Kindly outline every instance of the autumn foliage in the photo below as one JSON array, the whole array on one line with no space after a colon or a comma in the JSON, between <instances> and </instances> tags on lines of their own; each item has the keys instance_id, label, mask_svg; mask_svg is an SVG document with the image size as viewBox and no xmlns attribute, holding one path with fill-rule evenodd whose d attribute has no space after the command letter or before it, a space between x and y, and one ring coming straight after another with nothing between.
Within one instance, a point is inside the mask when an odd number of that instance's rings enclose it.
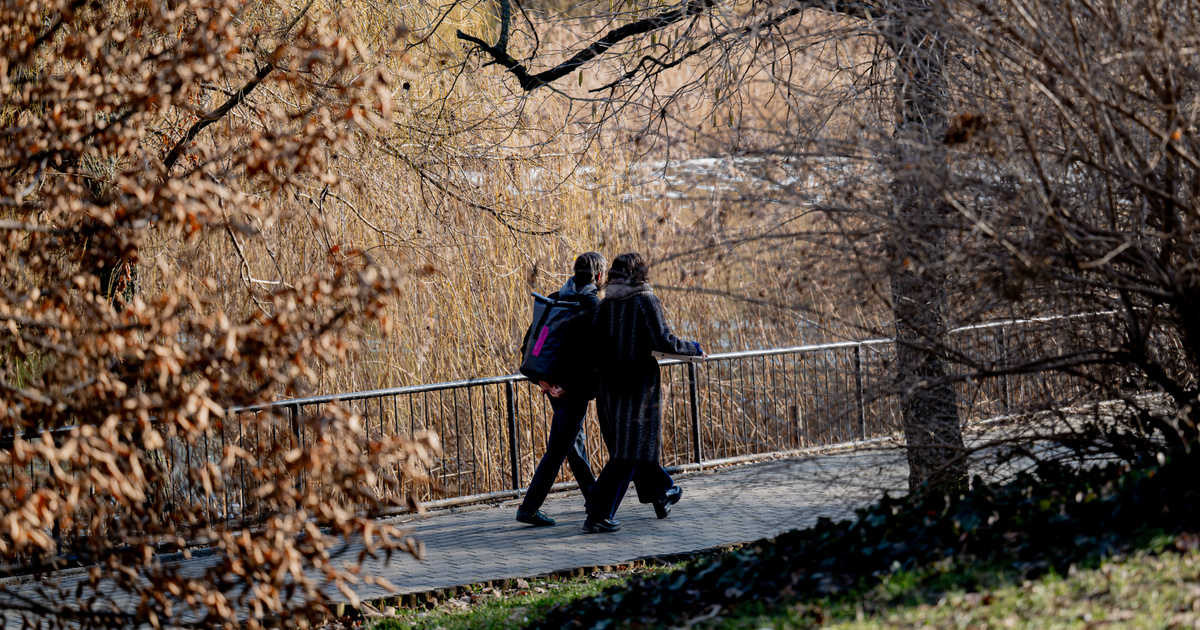
<instances>
[{"instance_id":1,"label":"autumn foliage","mask_svg":"<svg viewBox=\"0 0 1200 630\"><path fill-rule=\"evenodd\" d=\"M334 34L339 15L322 6L221 0L153 1L9 0L0 5L0 350L0 562L5 576L39 575L74 566L93 567L58 586L0 586L0 613L84 625L288 626L321 618L329 596L362 579L329 555L336 544L364 538L371 553L418 552L404 533L372 519L404 480L418 477L439 446L435 435L366 440L358 416L334 406L299 419L275 413L231 414L226 409L305 391L324 367L346 361L353 348L346 327L379 320L400 285L395 273L364 256L331 256L323 269L256 292L254 309L224 313L210 297L221 283L179 252L213 234L235 242L284 217L265 202L299 186L340 186L327 163L349 140L387 122L387 71L361 64L356 41ZM185 575L155 555L197 546L215 547L220 552ZM229 114L256 89L280 97L231 121ZM306 422L313 440L285 439Z\"/></svg>"}]
</instances>

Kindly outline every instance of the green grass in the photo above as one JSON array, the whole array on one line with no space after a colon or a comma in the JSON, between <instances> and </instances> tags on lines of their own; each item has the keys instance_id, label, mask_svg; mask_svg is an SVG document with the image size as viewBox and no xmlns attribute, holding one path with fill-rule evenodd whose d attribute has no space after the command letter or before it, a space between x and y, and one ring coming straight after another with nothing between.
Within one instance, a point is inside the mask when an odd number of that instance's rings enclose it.
<instances>
[{"instance_id":1,"label":"green grass","mask_svg":"<svg viewBox=\"0 0 1200 630\"><path fill-rule=\"evenodd\" d=\"M955 565L948 563L922 571L902 571L889 575L873 587L841 596L787 603L770 609L752 601L728 610L715 609L690 621L693 628L736 630L830 628L848 630L887 630L895 628L1088 628L1095 627L1148 628L1192 627L1200 623L1200 550L1178 551L1143 551L1062 576L1051 571L1035 580L1023 580L1018 572L1002 565ZM668 572L681 565L670 565L612 574L594 574L580 578L528 579L528 586L494 594L476 594L476 604L443 603L429 611L400 610L397 618L365 624L370 630L459 629L505 629L525 626L551 606L589 596L636 576Z\"/></svg>"},{"instance_id":2,"label":"green grass","mask_svg":"<svg viewBox=\"0 0 1200 630\"><path fill-rule=\"evenodd\" d=\"M700 627L731 629L793 629L818 627L863 630L881 630L897 628L1089 628L1093 627L1150 628L1192 627L1200 623L1200 552L1193 549L1181 553L1169 552L1159 554L1143 551L1126 558L1108 560L1092 568L1073 571L1067 577L1050 572L1035 580L1023 580L1001 567L966 567L941 573L900 572L889 576L873 588L855 595L796 603L770 610L748 603L722 615L718 613Z\"/></svg>"},{"instance_id":3,"label":"green grass","mask_svg":"<svg viewBox=\"0 0 1200 630\"><path fill-rule=\"evenodd\" d=\"M718 557L696 559L671 572L669 566L647 574L525 585L531 591L485 601L467 614L441 610L426 614L408 613L400 627L451 628L525 627L558 630L563 627L600 629L676 627L703 628L805 628L832 625L874 627L1084 627L1094 619L1161 627L1200 620L1200 554L1196 551L1200 506L1194 499L1194 481L1200 473L1200 458L1180 450L1156 467L1130 470L1116 465L1084 471L1049 465L1000 485L978 483L958 496L927 495L916 501L888 498L860 511L857 519L838 522L820 518L815 526L755 542Z\"/></svg>"},{"instance_id":4,"label":"green grass","mask_svg":"<svg viewBox=\"0 0 1200 630\"><path fill-rule=\"evenodd\" d=\"M52 358L40 352L36 352L22 357L0 357L0 368L5 367L7 363L12 365L10 375L12 385L19 388L25 388L34 384L51 364Z\"/></svg>"},{"instance_id":5,"label":"green grass","mask_svg":"<svg viewBox=\"0 0 1200 630\"><path fill-rule=\"evenodd\" d=\"M595 595L605 588L623 583L634 577L654 575L673 571L683 566L683 562L636 568L625 571L608 573L597 572L583 577L567 578L531 578L526 581L528 585L504 590L488 589L444 602L430 610L398 609L395 618L364 624L365 628L372 630L398 630L442 628L446 630L485 629L501 630L522 626L538 618L548 609L556 605Z\"/></svg>"}]
</instances>

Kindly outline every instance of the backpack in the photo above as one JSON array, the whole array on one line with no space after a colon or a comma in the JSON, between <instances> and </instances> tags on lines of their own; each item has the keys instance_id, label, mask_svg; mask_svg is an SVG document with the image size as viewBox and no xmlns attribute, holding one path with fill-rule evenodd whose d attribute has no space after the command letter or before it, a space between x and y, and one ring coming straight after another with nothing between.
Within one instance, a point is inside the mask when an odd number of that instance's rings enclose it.
<instances>
[{"instance_id":1,"label":"backpack","mask_svg":"<svg viewBox=\"0 0 1200 630\"><path fill-rule=\"evenodd\" d=\"M568 353L569 339L574 328L571 324L586 309L578 302L555 300L534 292L533 316L531 324L526 336L522 360L519 371L533 382L544 380L552 382L559 382L559 361Z\"/></svg>"}]
</instances>

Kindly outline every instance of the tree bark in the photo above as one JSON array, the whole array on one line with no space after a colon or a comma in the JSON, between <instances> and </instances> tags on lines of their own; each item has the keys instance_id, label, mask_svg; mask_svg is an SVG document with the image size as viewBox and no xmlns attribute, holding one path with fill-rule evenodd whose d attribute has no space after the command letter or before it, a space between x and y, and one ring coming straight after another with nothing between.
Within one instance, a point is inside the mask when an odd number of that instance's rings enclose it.
<instances>
[{"instance_id":1,"label":"tree bark","mask_svg":"<svg viewBox=\"0 0 1200 630\"><path fill-rule=\"evenodd\" d=\"M947 89L944 71L945 45L939 33L930 26L934 17L928 0L900 0L890 31L896 76L896 148L891 176L895 227L891 240L893 259L891 276L892 300L898 344L896 365L910 473L909 484L912 493L953 491L966 485L967 465L955 386L945 383L950 367L937 351L948 329L944 233L942 228L950 214L940 188L951 183L943 140L947 123Z\"/></svg>"}]
</instances>

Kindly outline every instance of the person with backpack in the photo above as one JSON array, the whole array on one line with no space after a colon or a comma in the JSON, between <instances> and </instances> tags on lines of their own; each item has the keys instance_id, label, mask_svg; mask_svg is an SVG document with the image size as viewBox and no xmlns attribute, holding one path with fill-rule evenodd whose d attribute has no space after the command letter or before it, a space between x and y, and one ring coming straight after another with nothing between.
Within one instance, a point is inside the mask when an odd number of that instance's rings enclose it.
<instances>
[{"instance_id":1,"label":"person with backpack","mask_svg":"<svg viewBox=\"0 0 1200 630\"><path fill-rule=\"evenodd\" d=\"M655 351L685 356L706 356L697 342L678 339L666 323L661 304L648 283L648 267L639 253L631 252L617 257L610 268L605 298L596 309L592 322L592 352L596 365L597 391L597 411L602 435L610 457L586 501L587 516L583 529L591 533L618 531L621 525L614 516L632 480L636 485L640 502L653 503L657 518L665 518L683 493L659 463L661 440L661 383L658 363L651 353Z\"/></svg>"},{"instance_id":2,"label":"person with backpack","mask_svg":"<svg viewBox=\"0 0 1200 630\"><path fill-rule=\"evenodd\" d=\"M548 317L538 317L527 333L522 346L522 372L538 383L543 393L548 396L553 413L545 454L538 465L521 506L517 509L516 520L536 527L553 526L556 521L540 510L565 459L569 465L585 499L589 497L596 480L588 462L583 424L589 402L595 395L593 371L587 353L589 346L587 337L592 311L600 302L599 287L603 284L607 260L598 252L586 252L574 261L574 275L557 291L549 295L544 308L560 306L565 313L554 317L555 326L546 326ZM550 360L541 362L531 360L534 353ZM551 360L547 355L552 345L555 355ZM547 311L535 309L535 313Z\"/></svg>"}]
</instances>

